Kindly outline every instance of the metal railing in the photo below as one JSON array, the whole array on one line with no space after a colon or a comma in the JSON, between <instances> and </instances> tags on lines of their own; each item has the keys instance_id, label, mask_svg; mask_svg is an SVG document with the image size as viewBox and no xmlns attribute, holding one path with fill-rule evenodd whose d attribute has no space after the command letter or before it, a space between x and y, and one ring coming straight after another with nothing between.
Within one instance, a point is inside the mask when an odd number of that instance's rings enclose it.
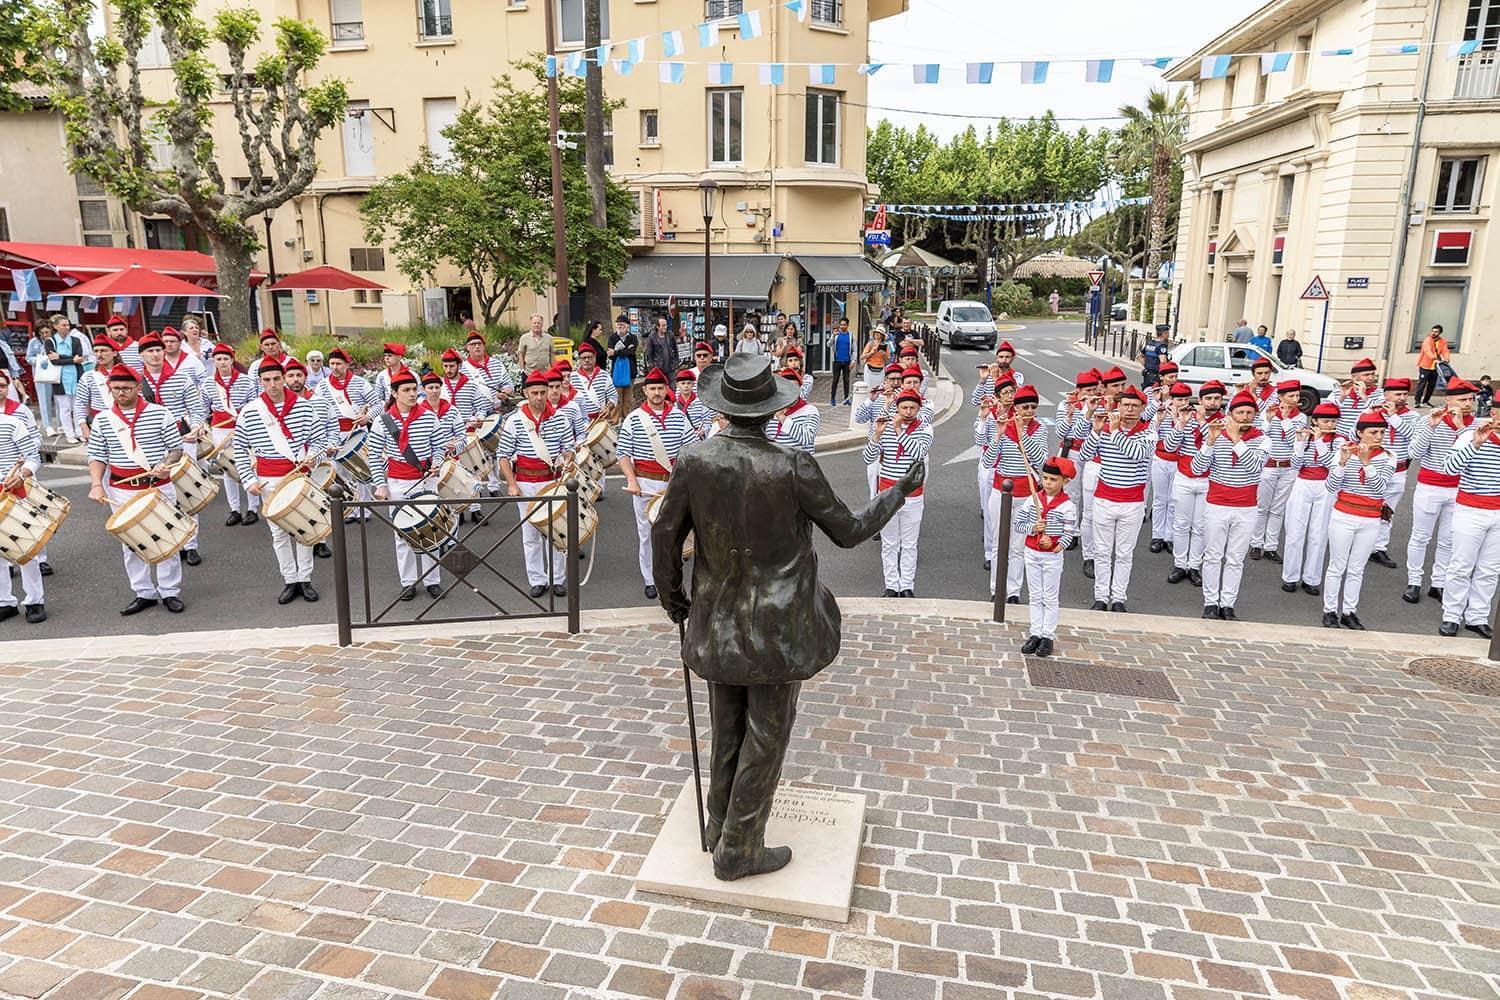
<instances>
[{"instance_id":1,"label":"metal railing","mask_svg":"<svg viewBox=\"0 0 1500 1000\"><path fill-rule=\"evenodd\" d=\"M453 20L451 15L431 14L424 14L419 17L419 34L424 39L442 39L451 38L453 33Z\"/></svg>"},{"instance_id":2,"label":"metal railing","mask_svg":"<svg viewBox=\"0 0 1500 1000\"><path fill-rule=\"evenodd\" d=\"M917 328L920 333L924 352L932 371L935 375L940 371L941 349L941 340L935 329L924 324Z\"/></svg>"},{"instance_id":3,"label":"metal railing","mask_svg":"<svg viewBox=\"0 0 1500 1000\"><path fill-rule=\"evenodd\" d=\"M835 25L842 25L843 0L811 0L810 10L812 21L816 23Z\"/></svg>"},{"instance_id":4,"label":"metal railing","mask_svg":"<svg viewBox=\"0 0 1500 1000\"><path fill-rule=\"evenodd\" d=\"M419 500L349 501L337 483L329 489L338 640L340 646L351 645L353 629L412 625L466 623L543 618L566 618L569 633L580 632L579 555L580 506L577 479L569 479L565 495L530 497L480 497L453 499L424 496ZM492 560L510 538L520 539L522 520L500 521L501 533L479 535L497 514L511 513L517 505L545 505L550 516L559 504L566 506L567 551L544 542L544 566L549 580L555 579L555 559L565 559L566 598L561 600L550 587L536 598ZM418 599L422 601L414 615L399 616L400 609L414 606L401 598L402 585L395 576L390 546L372 544L371 523L402 534L418 556ZM394 521L400 511L417 506L433 515L436 510L454 510L454 523L446 530L427 530L420 536L396 528ZM356 601L351 572L351 534L358 547L355 555L360 591ZM457 525L457 514L478 504L481 518ZM430 583L439 586L439 593L431 597L422 592ZM512 545L506 550L517 565L521 556ZM428 559L434 560L437 571L420 569ZM498 584L492 592L480 587L481 582ZM355 515L353 523L345 524L345 515ZM375 559L385 564L371 569ZM392 537L380 530L381 540Z\"/></svg>"},{"instance_id":5,"label":"metal railing","mask_svg":"<svg viewBox=\"0 0 1500 1000\"><path fill-rule=\"evenodd\" d=\"M1454 99L1489 99L1500 95L1500 51L1480 51L1459 58L1456 70Z\"/></svg>"}]
</instances>

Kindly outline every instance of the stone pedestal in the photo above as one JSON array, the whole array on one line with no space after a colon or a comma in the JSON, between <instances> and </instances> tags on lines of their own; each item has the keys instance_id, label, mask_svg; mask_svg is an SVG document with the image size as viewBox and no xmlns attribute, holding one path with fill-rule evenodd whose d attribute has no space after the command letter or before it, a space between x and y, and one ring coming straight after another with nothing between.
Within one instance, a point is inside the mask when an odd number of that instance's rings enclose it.
<instances>
[{"instance_id":1,"label":"stone pedestal","mask_svg":"<svg viewBox=\"0 0 1500 1000\"><path fill-rule=\"evenodd\" d=\"M782 785L777 789L765 839L768 846L790 846L794 854L788 867L776 872L723 883L713 876L712 855L701 851L693 780L688 777L636 879L637 888L646 891L839 922L847 922L862 831L865 797L829 789ZM704 775L705 795L709 776Z\"/></svg>"}]
</instances>

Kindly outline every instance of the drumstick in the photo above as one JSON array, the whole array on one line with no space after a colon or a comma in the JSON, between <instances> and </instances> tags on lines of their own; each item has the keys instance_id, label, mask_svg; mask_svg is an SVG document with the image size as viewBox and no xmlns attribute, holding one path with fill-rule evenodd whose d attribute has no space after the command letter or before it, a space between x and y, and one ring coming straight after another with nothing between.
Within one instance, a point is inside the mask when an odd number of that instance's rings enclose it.
<instances>
[{"instance_id":1,"label":"drumstick","mask_svg":"<svg viewBox=\"0 0 1500 1000\"><path fill-rule=\"evenodd\" d=\"M1038 482L1026 451L1024 430L1019 421L1019 413L1013 413L1012 420L1016 423L1018 448L1022 456L1028 479L1034 495L1038 490Z\"/></svg>"}]
</instances>

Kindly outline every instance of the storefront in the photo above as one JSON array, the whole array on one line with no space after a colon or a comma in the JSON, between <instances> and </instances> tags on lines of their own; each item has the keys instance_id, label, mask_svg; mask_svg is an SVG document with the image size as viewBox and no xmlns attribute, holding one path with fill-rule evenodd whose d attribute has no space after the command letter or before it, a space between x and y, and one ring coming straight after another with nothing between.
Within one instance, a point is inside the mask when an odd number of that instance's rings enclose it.
<instances>
[{"instance_id":1,"label":"storefront","mask_svg":"<svg viewBox=\"0 0 1500 1000\"><path fill-rule=\"evenodd\" d=\"M770 311L770 300L781 258L770 255L713 255L710 274L712 301L705 310L703 257L695 255L658 253L633 258L612 294L614 305L631 319L632 328L642 339L653 329L655 316L673 313L695 341L711 337L713 324L724 324L732 339L746 320L756 322Z\"/></svg>"},{"instance_id":2,"label":"storefront","mask_svg":"<svg viewBox=\"0 0 1500 1000\"><path fill-rule=\"evenodd\" d=\"M860 315L861 306L869 297L885 289L886 277L863 256L830 256L799 254L793 258L802 270L799 282L799 311L805 323L804 331L809 369L828 370L832 367L833 335L841 319L847 317L857 339L867 327ZM857 341L852 347L858 351Z\"/></svg>"}]
</instances>

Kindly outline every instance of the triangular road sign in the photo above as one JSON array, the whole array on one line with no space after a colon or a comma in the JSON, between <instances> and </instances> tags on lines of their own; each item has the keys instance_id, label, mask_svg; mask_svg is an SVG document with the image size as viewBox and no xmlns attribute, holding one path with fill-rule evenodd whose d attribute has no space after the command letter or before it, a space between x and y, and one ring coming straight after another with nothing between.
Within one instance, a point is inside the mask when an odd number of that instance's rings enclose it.
<instances>
[{"instance_id":1,"label":"triangular road sign","mask_svg":"<svg viewBox=\"0 0 1500 1000\"><path fill-rule=\"evenodd\" d=\"M1103 270L1095 270L1088 273L1091 289L1096 289L1100 288L1104 274Z\"/></svg>"},{"instance_id":2,"label":"triangular road sign","mask_svg":"<svg viewBox=\"0 0 1500 1000\"><path fill-rule=\"evenodd\" d=\"M1315 275L1305 291L1301 294L1300 298L1304 300L1328 300L1330 295L1326 286L1320 276Z\"/></svg>"}]
</instances>

